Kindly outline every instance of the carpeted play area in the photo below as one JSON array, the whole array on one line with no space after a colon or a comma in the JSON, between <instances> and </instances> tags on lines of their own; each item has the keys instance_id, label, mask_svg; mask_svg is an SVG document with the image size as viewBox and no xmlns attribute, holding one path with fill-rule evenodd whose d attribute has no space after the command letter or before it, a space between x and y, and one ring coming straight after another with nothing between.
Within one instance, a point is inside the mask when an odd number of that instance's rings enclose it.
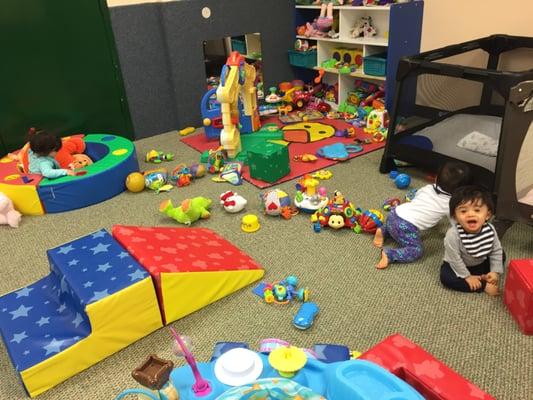
<instances>
[{"instance_id":1,"label":"carpeted play area","mask_svg":"<svg viewBox=\"0 0 533 400\"><path fill-rule=\"evenodd\" d=\"M81 267L84 261L72 266L69 247L84 247L95 261L84 266L93 275L115 276L121 259L106 261L104 249L112 250L111 235L127 249L133 259L124 258L126 266L136 266L114 285L114 305L125 293L143 304L145 314L154 318L149 328L145 318L132 311L129 318L117 318L113 330L129 326L128 331L144 337L119 345L122 349L40 395L39 400L85 398L112 399L125 389L140 387L130 374L151 354L173 361L177 367L186 364L172 353L172 334L149 308L168 287L172 294L164 300L170 326L193 340L193 352L199 364L210 360L217 342L245 342L255 351L264 338L278 338L296 346L310 349L319 344L338 344L363 353L381 343L388 343L399 350L391 353L375 350L365 359L387 363L391 354L415 354L418 358L411 370L428 379L437 380L451 373L434 360L439 361L473 384L463 399L483 398L482 391L497 399L530 400L532 391L531 337L523 334L500 297L453 292L442 287L439 281L439 269L443 254L442 240L447 227L446 220L423 235L425 254L419 261L407 265L395 264L384 270L375 269L380 252L372 246L372 236L344 229L315 232L307 214L300 213L289 220L263 214L257 188L246 181L241 186L212 182L209 175L166 193L147 191L136 193L125 192L102 203L70 212L24 217L18 229L2 229L0 251L3 269L0 292L6 293L23 288L40 279L57 279L57 289L63 288L61 281L69 284L59 296L74 296L86 309L73 305L72 318L79 312L83 317L70 336L82 344L95 315L105 326L106 299L92 299L69 273L69 268ZM192 249L186 253L220 262L196 250L209 243L216 248L222 239L249 256L252 269L236 271L243 277L257 265L264 269L264 276L251 279L274 283L293 274L309 292L309 299L321 308L309 330L297 330L291 322L300 305L297 301L286 304L267 304L252 292L255 284L248 285L192 313L171 309L181 290L179 280L196 273L192 264L178 273L165 270L175 257L173 248ZM378 150L328 167L334 175L322 183L330 191L338 190L358 208L379 208L386 197L406 195L387 175L377 172L382 152ZM210 218L197 221L192 228L187 228L161 214L158 208L161 201L171 199L176 204L187 197L203 196L213 200ZM198 152L183 143L176 131L135 142L141 171L153 166L143 161L144 154L154 148L176 151L176 161L167 163L169 167L181 162L189 164L198 160ZM530 258L533 251L530 227L516 222L501 240L508 260ZM218 202L219 194L233 189L249 201L244 212L258 215L260 229L253 234L241 231L241 214L228 214ZM20 400L28 398L3 344L0 348L0 369L3 378L0 393L1 399ZM149 274L136 268L140 260L151 268L150 274L160 274L160 287L150 295L142 288ZM143 241L152 236L162 243L175 234L183 239L172 239L172 246L161 244L149 250ZM409 169L414 189L427 184L425 173ZM6 338L11 347L24 342L24 336L14 324L12 335ZM295 180L274 186L288 193L294 193ZM189 238L166 230L192 229L195 233ZM198 296L195 288L181 304L192 304ZM17 291L13 300L24 304L26 291ZM47 249L56 249L49 253L54 266L52 278L46 278L50 273L50 262L47 258ZM72 355L85 357L83 349L71 346ZM89 353L106 350L95 343ZM13 307L5 305L0 312L9 314ZM159 232L141 227L162 227ZM446 378L448 389L455 380ZM202 262L196 262L196 268L202 268ZM243 286L252 280L245 278Z\"/></svg>"},{"instance_id":2,"label":"carpeted play area","mask_svg":"<svg viewBox=\"0 0 533 400\"><path fill-rule=\"evenodd\" d=\"M533 37L531 19L533 3L511 0L495 8L485 1L435 0L142 0L14 1L0 1L0 25L3 32L0 118L0 400L533 400Z\"/></svg>"}]
</instances>

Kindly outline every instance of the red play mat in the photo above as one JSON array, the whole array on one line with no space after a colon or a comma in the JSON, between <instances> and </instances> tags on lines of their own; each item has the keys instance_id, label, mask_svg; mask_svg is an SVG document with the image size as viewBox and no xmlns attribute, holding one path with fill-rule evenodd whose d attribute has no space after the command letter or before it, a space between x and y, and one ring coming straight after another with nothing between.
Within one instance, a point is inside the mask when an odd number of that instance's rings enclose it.
<instances>
[{"instance_id":1,"label":"red play mat","mask_svg":"<svg viewBox=\"0 0 533 400\"><path fill-rule=\"evenodd\" d=\"M305 143L290 143L288 146L290 161L290 173L273 183L270 183L250 178L248 166L244 166L242 175L244 179L261 189L294 179L309 173L326 168L339 162L318 157L317 162L300 162L294 161L294 156L306 153L315 154L318 149L326 145L341 142L348 144L354 144L354 138L348 138L330 137L317 142ZM201 129L196 135L184 137L181 141L201 153L207 150L215 148L219 146L218 140L213 140L209 141ZM384 142L363 145L363 151L348 155L351 159L368 153L384 147ZM319 122L333 126L338 130L342 130L353 126L344 121L338 120L323 119L311 122ZM274 123L281 127L286 126L279 121L277 117L262 120L263 124L270 123ZM362 128L356 128L358 139L363 140L371 137L371 135L364 133Z\"/></svg>"}]
</instances>

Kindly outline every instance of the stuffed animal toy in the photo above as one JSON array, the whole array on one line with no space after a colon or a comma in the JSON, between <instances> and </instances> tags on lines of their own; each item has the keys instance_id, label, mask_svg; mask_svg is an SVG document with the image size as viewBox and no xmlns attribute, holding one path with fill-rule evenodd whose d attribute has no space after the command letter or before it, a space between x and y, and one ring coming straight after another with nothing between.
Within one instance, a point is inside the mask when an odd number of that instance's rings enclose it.
<instances>
[{"instance_id":1,"label":"stuffed animal toy","mask_svg":"<svg viewBox=\"0 0 533 400\"><path fill-rule=\"evenodd\" d=\"M74 155L78 155L84 153L86 146L82 136L71 136L69 137L62 138L62 147L57 153L55 157L61 168L65 169L69 169L71 164L74 164L75 160ZM26 143L18 153L14 154L9 154L11 158L19 162L19 170L24 173L28 173L29 169L29 158L28 160L29 143Z\"/></svg>"},{"instance_id":2,"label":"stuffed animal toy","mask_svg":"<svg viewBox=\"0 0 533 400\"><path fill-rule=\"evenodd\" d=\"M73 162L68 166L72 166L73 169L80 169L93 164L93 162L90 157L85 154L73 154L72 156L73 158Z\"/></svg>"},{"instance_id":3,"label":"stuffed animal toy","mask_svg":"<svg viewBox=\"0 0 533 400\"><path fill-rule=\"evenodd\" d=\"M243 197L232 191L226 191L220 195L220 203L227 212L232 213L237 213L243 210L247 204L247 200Z\"/></svg>"},{"instance_id":4,"label":"stuffed animal toy","mask_svg":"<svg viewBox=\"0 0 533 400\"><path fill-rule=\"evenodd\" d=\"M183 200L180 206L175 208L173 206L171 200L165 200L160 205L160 212L161 212L174 219L178 222L186 225L190 225L194 222L201 218L204 219L209 218L210 214L208 210L212 202L210 199L201 196L190 199Z\"/></svg>"},{"instance_id":5,"label":"stuffed animal toy","mask_svg":"<svg viewBox=\"0 0 533 400\"><path fill-rule=\"evenodd\" d=\"M21 220L21 214L17 211L16 211L10 198L9 198L4 194L0 192L0 225L8 225L12 227L17 228Z\"/></svg>"}]
</instances>

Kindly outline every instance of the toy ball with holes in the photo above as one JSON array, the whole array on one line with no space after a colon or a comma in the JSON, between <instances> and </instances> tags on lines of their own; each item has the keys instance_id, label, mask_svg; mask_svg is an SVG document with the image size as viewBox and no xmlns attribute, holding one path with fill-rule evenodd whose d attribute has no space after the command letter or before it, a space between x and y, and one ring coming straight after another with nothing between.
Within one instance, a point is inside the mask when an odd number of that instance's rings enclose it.
<instances>
[{"instance_id":1,"label":"toy ball with holes","mask_svg":"<svg viewBox=\"0 0 533 400\"><path fill-rule=\"evenodd\" d=\"M389 175L390 178L394 180L396 187L400 189L404 189L408 188L411 182L411 177L408 175L404 173L398 173L398 171L391 171Z\"/></svg>"},{"instance_id":2,"label":"toy ball with holes","mask_svg":"<svg viewBox=\"0 0 533 400\"><path fill-rule=\"evenodd\" d=\"M133 172L127 176L125 185L128 190L129 191L133 193L138 193L143 191L145 187L145 179L143 175L139 172Z\"/></svg>"}]
</instances>

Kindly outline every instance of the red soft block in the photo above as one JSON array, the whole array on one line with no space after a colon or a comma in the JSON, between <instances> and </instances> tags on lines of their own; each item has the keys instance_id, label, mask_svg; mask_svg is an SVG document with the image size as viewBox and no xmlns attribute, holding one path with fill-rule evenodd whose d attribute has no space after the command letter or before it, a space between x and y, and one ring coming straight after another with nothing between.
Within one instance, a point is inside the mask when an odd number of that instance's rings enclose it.
<instances>
[{"instance_id":1,"label":"red soft block","mask_svg":"<svg viewBox=\"0 0 533 400\"><path fill-rule=\"evenodd\" d=\"M478 387L448 367L422 348L399 334L395 334L387 338L362 354L360 358L376 363L410 384L423 396L428 400L449 400L468 399L495 400L492 396L483 391Z\"/></svg>"},{"instance_id":2,"label":"red soft block","mask_svg":"<svg viewBox=\"0 0 533 400\"><path fill-rule=\"evenodd\" d=\"M509 266L505 283L504 294L504 302L521 329L526 335L533 335L533 259L521 259L519 260L511 260Z\"/></svg>"}]
</instances>

